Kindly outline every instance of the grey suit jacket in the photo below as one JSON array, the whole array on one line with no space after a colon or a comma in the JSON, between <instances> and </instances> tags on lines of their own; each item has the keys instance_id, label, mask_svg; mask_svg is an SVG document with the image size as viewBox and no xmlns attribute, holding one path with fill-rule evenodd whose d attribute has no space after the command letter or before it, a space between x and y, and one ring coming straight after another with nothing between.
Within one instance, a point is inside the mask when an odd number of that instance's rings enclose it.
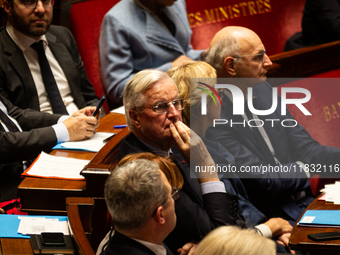
<instances>
[{"instance_id":1,"label":"grey suit jacket","mask_svg":"<svg viewBox=\"0 0 340 255\"><path fill-rule=\"evenodd\" d=\"M29 108L40 111L38 95L34 81L28 66L22 52L10 37L4 27L0 29L0 93L15 105L23 109ZM79 109L91 105L95 106L99 100L91 83L89 82L78 51L76 42L70 32L66 28L59 26L51 26L46 34L50 49L59 63L64 72L69 84L74 101Z\"/></svg>"},{"instance_id":2,"label":"grey suit jacket","mask_svg":"<svg viewBox=\"0 0 340 255\"><path fill-rule=\"evenodd\" d=\"M111 101L118 104L122 104L122 97L124 88L133 75L139 71L150 68L165 71L171 69L171 62L181 55L185 55L194 60L199 60L202 54L202 50L193 50L190 44L191 36L192 32L189 25L187 17L185 2L184 0L178 0L172 6L164 8L164 13L174 24L177 30L174 37L165 26L153 15L130 0L122 0L113 7L104 17L101 29L100 40L100 55L102 79L104 88Z\"/></svg>"}]
</instances>

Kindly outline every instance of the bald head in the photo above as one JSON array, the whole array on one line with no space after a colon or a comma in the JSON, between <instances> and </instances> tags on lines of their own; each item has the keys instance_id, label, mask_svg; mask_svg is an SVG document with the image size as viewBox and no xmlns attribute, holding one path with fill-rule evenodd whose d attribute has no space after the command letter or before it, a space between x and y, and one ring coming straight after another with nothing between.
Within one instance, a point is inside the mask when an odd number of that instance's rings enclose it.
<instances>
[{"instance_id":1,"label":"bald head","mask_svg":"<svg viewBox=\"0 0 340 255\"><path fill-rule=\"evenodd\" d=\"M216 42L220 41L221 40L228 40L229 38L233 38L237 39L239 38L246 37L248 33L249 34L253 34L257 36L253 31L247 28L238 26L229 26L222 29L218 32L215 35L212 40L210 44L210 48L214 46Z\"/></svg>"},{"instance_id":2,"label":"bald head","mask_svg":"<svg viewBox=\"0 0 340 255\"><path fill-rule=\"evenodd\" d=\"M209 48L207 52L204 60L215 68L219 77L229 77L225 73L225 69L224 62L227 57L235 57L250 54L256 47L260 47L264 48L260 39L256 33L249 29L244 27L234 26L229 26L222 29L218 32L216 34L212 40ZM235 60L238 61L236 57Z\"/></svg>"}]
</instances>

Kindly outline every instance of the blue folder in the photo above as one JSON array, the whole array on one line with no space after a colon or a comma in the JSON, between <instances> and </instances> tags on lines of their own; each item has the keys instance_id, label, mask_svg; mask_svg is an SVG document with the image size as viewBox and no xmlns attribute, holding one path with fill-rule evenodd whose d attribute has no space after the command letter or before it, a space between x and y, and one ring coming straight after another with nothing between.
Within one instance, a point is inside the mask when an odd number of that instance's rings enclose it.
<instances>
[{"instance_id":1,"label":"blue folder","mask_svg":"<svg viewBox=\"0 0 340 255\"><path fill-rule=\"evenodd\" d=\"M57 219L60 221L67 221L69 217L65 216L36 216L18 215L14 215L0 214L0 238L30 238L30 236L28 235L23 235L17 232L20 223L20 219L17 217L41 217L49 219Z\"/></svg>"},{"instance_id":2,"label":"blue folder","mask_svg":"<svg viewBox=\"0 0 340 255\"><path fill-rule=\"evenodd\" d=\"M301 226L323 227L340 227L340 210L307 210L301 219L298 224Z\"/></svg>"}]
</instances>

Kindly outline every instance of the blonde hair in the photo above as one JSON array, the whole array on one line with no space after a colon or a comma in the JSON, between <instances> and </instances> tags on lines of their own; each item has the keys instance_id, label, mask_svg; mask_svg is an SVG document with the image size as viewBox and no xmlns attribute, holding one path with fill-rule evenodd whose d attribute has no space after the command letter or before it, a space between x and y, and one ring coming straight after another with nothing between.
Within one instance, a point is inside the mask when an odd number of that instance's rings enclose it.
<instances>
[{"instance_id":1,"label":"blonde hair","mask_svg":"<svg viewBox=\"0 0 340 255\"><path fill-rule=\"evenodd\" d=\"M199 244L195 252L195 255L204 255L208 254L211 255L272 255L276 254L276 248L275 243L271 240L264 237L258 234L252 229L241 229L237 227L233 226L224 226L216 229L209 233Z\"/></svg>"},{"instance_id":2,"label":"blonde hair","mask_svg":"<svg viewBox=\"0 0 340 255\"><path fill-rule=\"evenodd\" d=\"M190 83L190 78L200 78L195 80L209 85L214 87L216 83L216 77L217 79L216 71L213 67L208 64L204 62L198 61L170 69L168 72L169 75L177 85L179 90L179 97L186 101L182 113L182 117L183 121L186 125L190 126L190 106L192 110L193 109L200 109L201 105L201 96L204 92L200 89L196 89L199 83L195 82ZM194 117L193 114L191 117Z\"/></svg>"}]
</instances>

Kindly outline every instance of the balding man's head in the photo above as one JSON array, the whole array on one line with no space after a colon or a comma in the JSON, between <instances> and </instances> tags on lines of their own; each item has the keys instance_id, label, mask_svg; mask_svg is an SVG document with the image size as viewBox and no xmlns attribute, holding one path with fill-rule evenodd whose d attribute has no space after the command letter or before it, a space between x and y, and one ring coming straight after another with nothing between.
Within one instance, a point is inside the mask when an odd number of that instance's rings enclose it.
<instances>
[{"instance_id":1,"label":"balding man's head","mask_svg":"<svg viewBox=\"0 0 340 255\"><path fill-rule=\"evenodd\" d=\"M210 48L211 48L218 42L222 40L224 41L232 38L236 39L238 38L247 36L247 34L254 34L256 35L253 31L247 28L238 26L229 26L222 29L218 32L215 35L212 40L210 44Z\"/></svg>"},{"instance_id":2,"label":"balding man's head","mask_svg":"<svg viewBox=\"0 0 340 255\"><path fill-rule=\"evenodd\" d=\"M226 66L226 60L229 56L232 60L232 64L246 60L249 61L256 61L256 58L252 59L251 56L255 56L259 55L263 59L264 54L265 50L261 40L256 33L249 29L244 27L233 26L229 26L224 28L217 33L214 37L211 42L210 47L205 56L205 61L211 65L215 68L219 77L239 77L236 72L230 72ZM270 60L268 58L269 62L266 62L266 65L271 64ZM244 77L242 73L242 77Z\"/></svg>"}]
</instances>

